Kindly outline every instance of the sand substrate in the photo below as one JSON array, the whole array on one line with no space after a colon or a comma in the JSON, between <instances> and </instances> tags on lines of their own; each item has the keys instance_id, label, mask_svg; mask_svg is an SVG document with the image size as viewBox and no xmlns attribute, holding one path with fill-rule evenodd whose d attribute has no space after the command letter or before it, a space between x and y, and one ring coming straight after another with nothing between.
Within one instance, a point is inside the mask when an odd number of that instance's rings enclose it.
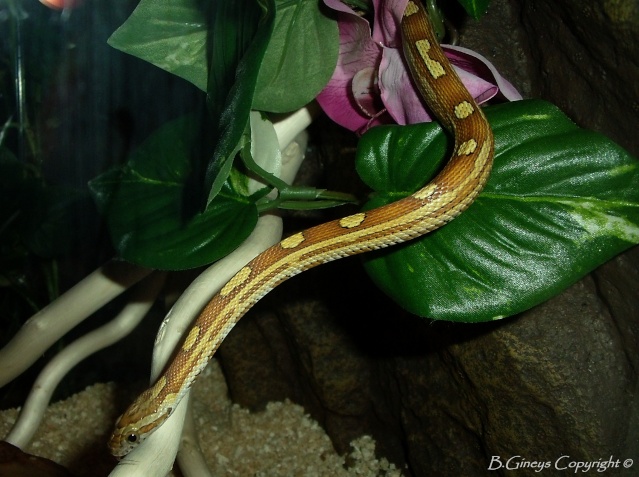
<instances>
[{"instance_id":1,"label":"sand substrate","mask_svg":"<svg viewBox=\"0 0 639 477\"><path fill-rule=\"evenodd\" d=\"M374 456L375 443L370 437L364 436L352 442L352 453L347 456L339 456L334 450L328 437L319 425L304 413L303 407L287 402L270 403L264 412L251 413L230 402L222 373L214 359L198 381L194 389L194 408L200 443L211 471L216 476L260 477L281 476L319 477L374 476L399 477L402 473L385 459ZM31 443L24 451L50 459L66 467L77 477L107 475L116 462L108 453L105 445L116 417L126 404L126 391L112 383L94 385L64 401L52 404L47 411L43 422ZM18 414L17 408L0 412L0 436L6 436ZM177 468L170 475L181 476Z\"/></svg>"}]
</instances>

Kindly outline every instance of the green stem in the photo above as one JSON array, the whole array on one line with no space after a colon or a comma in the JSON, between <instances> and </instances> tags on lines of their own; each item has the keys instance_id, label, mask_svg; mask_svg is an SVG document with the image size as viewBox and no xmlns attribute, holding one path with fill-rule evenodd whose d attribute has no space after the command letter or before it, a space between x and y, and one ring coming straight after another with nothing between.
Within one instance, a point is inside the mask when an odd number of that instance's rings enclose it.
<instances>
[{"instance_id":1,"label":"green stem","mask_svg":"<svg viewBox=\"0 0 639 477\"><path fill-rule=\"evenodd\" d=\"M255 162L250 152L250 142L247 141L242 150L241 155L244 163L247 169L256 176L260 178L269 188L278 190L276 199L269 199L265 198L257 202L258 212L262 212L276 208L281 208L299 210L307 210L331 207L348 203L353 203L357 202L356 197L351 194L312 187L298 186L291 186L279 178L265 170Z\"/></svg>"}]
</instances>

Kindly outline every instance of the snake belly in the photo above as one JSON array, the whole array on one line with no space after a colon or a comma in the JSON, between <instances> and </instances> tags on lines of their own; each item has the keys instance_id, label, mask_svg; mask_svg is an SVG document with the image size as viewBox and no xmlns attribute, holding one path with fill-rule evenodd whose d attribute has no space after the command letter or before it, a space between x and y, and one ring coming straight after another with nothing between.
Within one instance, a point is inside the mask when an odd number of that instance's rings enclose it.
<instances>
[{"instance_id":1,"label":"snake belly","mask_svg":"<svg viewBox=\"0 0 639 477\"><path fill-rule=\"evenodd\" d=\"M471 204L488 179L493 159L493 135L483 113L461 82L440 48L425 11L419 0L409 0L403 16L401 26L404 55L414 82L427 104L444 126L454 137L454 147L448 163L435 178L424 187L406 198L370 211L358 213L293 234L260 254L239 271L211 300L198 317L169 366L153 386L141 394L118 420L109 445L112 454L119 457L126 455L167 419L237 321L262 297L285 280L315 266L344 257L386 247L412 239L439 228L457 216Z\"/></svg>"}]
</instances>

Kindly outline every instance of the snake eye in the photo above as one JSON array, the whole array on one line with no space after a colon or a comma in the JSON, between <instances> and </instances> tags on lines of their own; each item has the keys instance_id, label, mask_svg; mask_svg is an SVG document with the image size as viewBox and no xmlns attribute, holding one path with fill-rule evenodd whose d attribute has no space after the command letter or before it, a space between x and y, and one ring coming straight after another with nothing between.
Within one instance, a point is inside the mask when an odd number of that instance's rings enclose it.
<instances>
[{"instance_id":1,"label":"snake eye","mask_svg":"<svg viewBox=\"0 0 639 477\"><path fill-rule=\"evenodd\" d=\"M134 444L138 441L138 437L137 434L132 433L127 436L127 441L132 444Z\"/></svg>"}]
</instances>

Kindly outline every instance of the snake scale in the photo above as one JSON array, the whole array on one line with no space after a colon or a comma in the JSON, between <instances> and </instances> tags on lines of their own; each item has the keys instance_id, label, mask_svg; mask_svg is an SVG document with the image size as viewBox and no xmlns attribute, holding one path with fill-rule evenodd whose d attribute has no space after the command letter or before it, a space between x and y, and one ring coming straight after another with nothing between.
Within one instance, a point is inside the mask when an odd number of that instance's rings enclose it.
<instances>
[{"instance_id":1,"label":"snake scale","mask_svg":"<svg viewBox=\"0 0 639 477\"><path fill-rule=\"evenodd\" d=\"M340 258L401 243L437 229L457 216L471 204L488 179L493 159L493 135L483 113L462 83L444 55L435 37L427 15L419 0L409 0L401 21L401 29L404 54L414 82L427 104L448 131L454 135L454 146L449 162L435 178L424 187L406 198L370 211L358 213L293 234L262 253L245 266L215 295L197 318L171 363L154 385L139 396L119 419L109 444L112 455L125 456L166 420L238 320L262 297L285 280L313 267Z\"/></svg>"}]
</instances>

